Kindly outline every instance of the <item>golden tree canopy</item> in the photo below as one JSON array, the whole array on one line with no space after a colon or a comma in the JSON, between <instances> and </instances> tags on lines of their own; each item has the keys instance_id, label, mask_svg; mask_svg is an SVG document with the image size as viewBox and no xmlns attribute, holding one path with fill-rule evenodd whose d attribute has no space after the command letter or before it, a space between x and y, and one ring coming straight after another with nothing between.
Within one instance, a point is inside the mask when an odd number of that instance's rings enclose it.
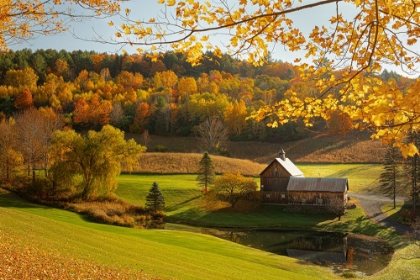
<instances>
[{"instance_id":1,"label":"golden tree canopy","mask_svg":"<svg viewBox=\"0 0 420 280\"><path fill-rule=\"evenodd\" d=\"M175 50L184 52L191 63L198 63L206 50L213 50L215 55L221 56L223 51L243 57L256 64L263 63L269 55L269 51L275 44L279 44L289 51L304 51L303 60L298 59L294 62L299 65L301 79L314 85L312 96L302 97L291 89L286 93L286 98L273 106L268 106L253 115L258 119L271 118L271 125L275 126L301 118L308 126L312 125L314 118L322 117L328 120L329 112L338 110L349 116L355 128L362 129L373 129L373 138L381 138L386 142L393 142L400 147L404 155L413 155L419 151L413 144L406 144L402 141L410 130L416 132L420 129L419 124L420 84L418 79L413 81L407 88L402 89L393 81L384 82L378 78L377 74L385 64L394 65L409 73L415 73L420 63L419 46L418 39L420 35L420 1L359 0L329 0L308 2L285 0L195 1L157 0L163 6L161 14L146 21L136 20L127 12L127 20L121 26L116 26L115 43L137 45L141 51L142 46L150 46L157 58L159 47L168 46ZM325 8L332 6L334 11L326 21L325 25L311 23L311 18L305 18L305 24L311 26L311 31L307 34L298 28L291 18L295 15L318 7ZM215 34L223 34L230 37L218 46L211 39ZM354 14L348 16L348 10L354 10Z\"/></svg>"}]
</instances>

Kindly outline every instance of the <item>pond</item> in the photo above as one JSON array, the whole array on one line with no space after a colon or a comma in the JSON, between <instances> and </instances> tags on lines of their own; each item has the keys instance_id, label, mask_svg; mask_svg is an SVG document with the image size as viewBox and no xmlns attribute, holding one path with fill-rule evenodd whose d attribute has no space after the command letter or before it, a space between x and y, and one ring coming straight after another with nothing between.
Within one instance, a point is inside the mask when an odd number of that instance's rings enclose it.
<instances>
[{"instance_id":1,"label":"pond","mask_svg":"<svg viewBox=\"0 0 420 280\"><path fill-rule=\"evenodd\" d=\"M368 236L355 234L350 234L330 232L300 231L262 230L237 231L214 229L202 229L203 233L211 235L241 244L280 255L288 256L310 262L327 267L340 276L344 272L349 272L361 277L373 275L387 266L392 259L393 249L391 245L382 240Z\"/></svg>"}]
</instances>

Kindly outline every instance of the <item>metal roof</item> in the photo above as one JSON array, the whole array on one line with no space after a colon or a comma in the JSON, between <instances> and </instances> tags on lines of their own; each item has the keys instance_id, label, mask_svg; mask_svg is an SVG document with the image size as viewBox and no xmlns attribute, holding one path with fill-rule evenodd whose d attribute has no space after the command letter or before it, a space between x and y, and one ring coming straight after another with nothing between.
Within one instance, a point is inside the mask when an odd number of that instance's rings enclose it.
<instances>
[{"instance_id":1,"label":"metal roof","mask_svg":"<svg viewBox=\"0 0 420 280\"><path fill-rule=\"evenodd\" d=\"M303 176L303 172L297 167L294 165L292 161L287 158L284 160L280 158L276 158L275 160L282 165L285 170L292 176Z\"/></svg>"},{"instance_id":2,"label":"metal roof","mask_svg":"<svg viewBox=\"0 0 420 280\"><path fill-rule=\"evenodd\" d=\"M331 192L345 192L348 188L348 182L347 178L318 178L296 177L291 177L288 184L287 189L289 191L308 191Z\"/></svg>"}]
</instances>

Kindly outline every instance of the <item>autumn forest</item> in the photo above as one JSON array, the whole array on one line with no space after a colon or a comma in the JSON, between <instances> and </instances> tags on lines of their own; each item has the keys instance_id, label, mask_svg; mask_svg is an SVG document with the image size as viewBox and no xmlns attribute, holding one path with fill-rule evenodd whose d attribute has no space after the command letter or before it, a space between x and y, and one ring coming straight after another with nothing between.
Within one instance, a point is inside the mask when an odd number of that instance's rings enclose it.
<instances>
[{"instance_id":1,"label":"autumn forest","mask_svg":"<svg viewBox=\"0 0 420 280\"><path fill-rule=\"evenodd\" d=\"M261 122L249 117L260 108L271 106L283 98L286 91L291 88L299 93L301 98L313 95L314 88L300 78L298 69L290 64L268 58L269 63L262 66L256 66L246 61L236 59L226 54L219 58L209 52L200 65L192 66L181 53L164 52L155 62L147 54L139 55L102 54L91 51L40 50L33 51L26 49L19 51L10 51L0 56L0 119L7 119L15 113L33 106L61 116L65 124L78 130L99 129L104 125L109 124L126 132L189 136L197 134L198 125L208 119L213 119L228 129L227 134L233 140L295 140L306 136L309 132L303 128L302 122L289 123L273 130L266 126L273 120L267 119ZM326 122L320 119L318 123L313 129L320 131L343 131L351 128L351 121L342 112L330 112L330 119ZM379 76L382 80L395 79L401 87L411 81L395 73L384 70Z\"/></svg>"}]
</instances>

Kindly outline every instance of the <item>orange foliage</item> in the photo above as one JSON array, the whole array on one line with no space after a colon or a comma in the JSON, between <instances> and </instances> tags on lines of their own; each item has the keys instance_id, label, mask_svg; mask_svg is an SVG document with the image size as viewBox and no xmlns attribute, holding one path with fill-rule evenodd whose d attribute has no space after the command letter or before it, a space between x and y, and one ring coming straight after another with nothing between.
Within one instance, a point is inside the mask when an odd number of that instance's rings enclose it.
<instances>
[{"instance_id":1,"label":"orange foliage","mask_svg":"<svg viewBox=\"0 0 420 280\"><path fill-rule=\"evenodd\" d=\"M93 125L100 125L102 126L110 123L110 116L112 109L112 105L110 101L106 100L100 100L99 95L93 94L91 99L88 104L83 98L79 99L76 105L74 112L74 123L79 124L86 126Z\"/></svg>"},{"instance_id":2,"label":"orange foliage","mask_svg":"<svg viewBox=\"0 0 420 280\"><path fill-rule=\"evenodd\" d=\"M333 111L329 113L329 118L327 121L328 128L330 132L336 133L341 132L347 132L353 129L353 125L351 119L348 114L338 110Z\"/></svg>"},{"instance_id":3,"label":"orange foliage","mask_svg":"<svg viewBox=\"0 0 420 280\"><path fill-rule=\"evenodd\" d=\"M140 133L144 132L148 123L148 119L151 114L150 108L149 104L145 102L142 102L137 106L134 121L132 128L131 128L133 132Z\"/></svg>"},{"instance_id":4,"label":"orange foliage","mask_svg":"<svg viewBox=\"0 0 420 280\"><path fill-rule=\"evenodd\" d=\"M22 93L19 94L16 99L14 103L14 106L19 110L24 110L28 109L33 106L33 100L32 95L29 89L27 88L25 88Z\"/></svg>"}]
</instances>

